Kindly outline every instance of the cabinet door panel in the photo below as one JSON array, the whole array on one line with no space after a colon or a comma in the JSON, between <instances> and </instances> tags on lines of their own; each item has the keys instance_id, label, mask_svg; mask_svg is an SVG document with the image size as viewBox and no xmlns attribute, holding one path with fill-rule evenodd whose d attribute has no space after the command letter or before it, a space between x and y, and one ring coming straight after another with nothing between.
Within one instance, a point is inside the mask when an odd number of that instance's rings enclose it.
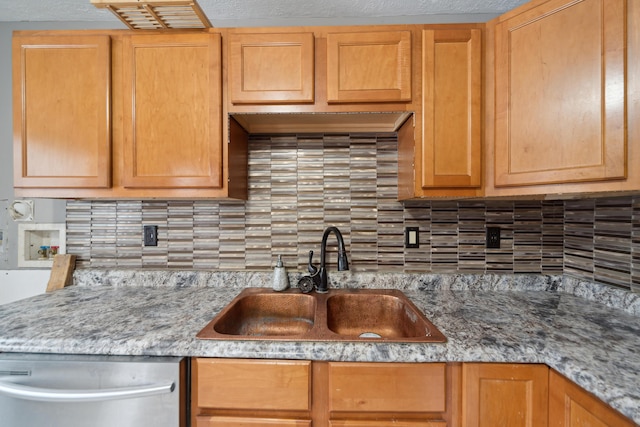
<instances>
[{"instance_id":1,"label":"cabinet door panel","mask_svg":"<svg viewBox=\"0 0 640 427\"><path fill-rule=\"evenodd\" d=\"M391 412L395 413L416 412L445 412L446 389L445 382L445 364L434 363L430 364L387 364L365 363L343 363L331 362L329 366L329 405L331 411L362 412Z\"/></svg>"},{"instance_id":2,"label":"cabinet door panel","mask_svg":"<svg viewBox=\"0 0 640 427\"><path fill-rule=\"evenodd\" d=\"M105 188L110 186L111 172L110 98L111 54L109 36L16 36L13 40L14 173L14 183L15 187L66 188Z\"/></svg>"},{"instance_id":3,"label":"cabinet door panel","mask_svg":"<svg viewBox=\"0 0 640 427\"><path fill-rule=\"evenodd\" d=\"M310 410L311 362L304 361L237 360L235 359L196 359L198 376L197 393L197 406L204 408L229 409L265 410L295 410L306 411Z\"/></svg>"},{"instance_id":4,"label":"cabinet door panel","mask_svg":"<svg viewBox=\"0 0 640 427\"><path fill-rule=\"evenodd\" d=\"M314 33L293 33L289 34L230 34L229 51L229 82L231 102L235 104L250 103L312 103L314 99Z\"/></svg>"},{"instance_id":5,"label":"cabinet door panel","mask_svg":"<svg viewBox=\"0 0 640 427\"><path fill-rule=\"evenodd\" d=\"M529 365L466 363L463 367L463 419L462 426L467 427L486 427L499 426L522 427L547 427L548 399L548 368L544 365Z\"/></svg>"},{"instance_id":6,"label":"cabinet door panel","mask_svg":"<svg viewBox=\"0 0 640 427\"><path fill-rule=\"evenodd\" d=\"M549 400L549 413L550 427L631 427L636 425L600 400L563 377L551 369L549 380L550 395Z\"/></svg>"},{"instance_id":7,"label":"cabinet door panel","mask_svg":"<svg viewBox=\"0 0 640 427\"><path fill-rule=\"evenodd\" d=\"M481 139L482 135L481 110L481 89L482 65L481 30L438 31L423 30L423 175L422 180L423 188L434 187L477 187L481 185Z\"/></svg>"},{"instance_id":8,"label":"cabinet door panel","mask_svg":"<svg viewBox=\"0 0 640 427\"><path fill-rule=\"evenodd\" d=\"M621 0L554 0L500 23L496 29L496 111L495 186L509 186L620 179L626 178L625 89L625 1Z\"/></svg>"},{"instance_id":9,"label":"cabinet door panel","mask_svg":"<svg viewBox=\"0 0 640 427\"><path fill-rule=\"evenodd\" d=\"M124 154L123 186L131 188L220 188L222 183L221 98L221 46L219 34L182 34L168 36L144 35L127 37L124 42Z\"/></svg>"},{"instance_id":10,"label":"cabinet door panel","mask_svg":"<svg viewBox=\"0 0 640 427\"><path fill-rule=\"evenodd\" d=\"M385 32L350 33L331 33L327 35L327 88L328 102L378 102L411 101L411 31L387 31Z\"/></svg>"}]
</instances>

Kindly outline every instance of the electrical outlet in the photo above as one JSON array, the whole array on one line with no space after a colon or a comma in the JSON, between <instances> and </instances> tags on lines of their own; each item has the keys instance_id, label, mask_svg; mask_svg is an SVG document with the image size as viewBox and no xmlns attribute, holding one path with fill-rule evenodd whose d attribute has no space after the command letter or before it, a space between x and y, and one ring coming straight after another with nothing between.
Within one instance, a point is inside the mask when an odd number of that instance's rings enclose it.
<instances>
[{"instance_id":1,"label":"electrical outlet","mask_svg":"<svg viewBox=\"0 0 640 427\"><path fill-rule=\"evenodd\" d=\"M144 225L143 228L143 234L144 246L157 246L157 228L159 228L155 225Z\"/></svg>"},{"instance_id":2,"label":"electrical outlet","mask_svg":"<svg viewBox=\"0 0 640 427\"><path fill-rule=\"evenodd\" d=\"M486 248L500 248L501 233L501 229L498 227L487 227L486 232Z\"/></svg>"}]
</instances>

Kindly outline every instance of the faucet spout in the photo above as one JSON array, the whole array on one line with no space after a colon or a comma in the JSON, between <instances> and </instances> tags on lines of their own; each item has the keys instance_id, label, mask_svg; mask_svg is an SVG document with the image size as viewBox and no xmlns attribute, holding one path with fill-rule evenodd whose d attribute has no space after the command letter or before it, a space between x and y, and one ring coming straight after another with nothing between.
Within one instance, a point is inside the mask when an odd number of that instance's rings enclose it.
<instances>
[{"instance_id":1,"label":"faucet spout","mask_svg":"<svg viewBox=\"0 0 640 427\"><path fill-rule=\"evenodd\" d=\"M328 279L326 265L326 248L328 237L332 233L336 236L338 243L338 271L342 271L349 270L349 267L343 237L339 229L334 226L326 228L323 234L321 246L321 262L319 271L320 283L316 290L319 293L324 293L328 292Z\"/></svg>"}]
</instances>

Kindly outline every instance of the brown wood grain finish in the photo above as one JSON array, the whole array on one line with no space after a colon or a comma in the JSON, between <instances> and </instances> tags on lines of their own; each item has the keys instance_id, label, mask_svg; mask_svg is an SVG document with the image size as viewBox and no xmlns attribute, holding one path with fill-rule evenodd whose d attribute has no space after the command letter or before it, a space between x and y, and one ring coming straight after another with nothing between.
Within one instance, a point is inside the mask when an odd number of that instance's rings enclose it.
<instances>
[{"instance_id":1,"label":"brown wood grain finish","mask_svg":"<svg viewBox=\"0 0 640 427\"><path fill-rule=\"evenodd\" d=\"M491 427L495 426L526 427L546 427L548 420L548 369L546 365L475 363L467 363L463 365L462 378L462 406L463 410L462 427Z\"/></svg>"},{"instance_id":2,"label":"brown wood grain finish","mask_svg":"<svg viewBox=\"0 0 640 427\"><path fill-rule=\"evenodd\" d=\"M361 412L391 412L395 413L412 412L445 412L445 364L395 364L343 363L329 363L329 407L330 411Z\"/></svg>"},{"instance_id":3,"label":"brown wood grain finish","mask_svg":"<svg viewBox=\"0 0 640 427\"><path fill-rule=\"evenodd\" d=\"M73 282L73 272L75 268L76 255L66 254L57 254L54 258L49 279L46 290L46 292L51 292L63 288L72 284Z\"/></svg>"},{"instance_id":4,"label":"brown wood grain finish","mask_svg":"<svg viewBox=\"0 0 640 427\"><path fill-rule=\"evenodd\" d=\"M482 123L481 119L482 35L479 29L467 30L423 30L423 89L422 187L479 187L481 183L482 160L481 153Z\"/></svg>"},{"instance_id":5,"label":"brown wood grain finish","mask_svg":"<svg viewBox=\"0 0 640 427\"><path fill-rule=\"evenodd\" d=\"M311 427L311 420L302 420L275 418L257 418L243 417L221 416L197 416L195 426L198 427Z\"/></svg>"},{"instance_id":6,"label":"brown wood grain finish","mask_svg":"<svg viewBox=\"0 0 640 427\"><path fill-rule=\"evenodd\" d=\"M386 421L364 420L334 420L329 422L329 427L390 427L388 426L397 427L447 427L447 423L444 421L422 420L400 420Z\"/></svg>"},{"instance_id":7,"label":"brown wood grain finish","mask_svg":"<svg viewBox=\"0 0 640 427\"><path fill-rule=\"evenodd\" d=\"M594 396L573 383L552 369L549 378L549 427L632 427L636 425Z\"/></svg>"},{"instance_id":8,"label":"brown wood grain finish","mask_svg":"<svg viewBox=\"0 0 640 427\"><path fill-rule=\"evenodd\" d=\"M14 186L24 188L80 187L99 188L109 187L111 180L111 127L109 106L111 94L111 46L109 37L102 35L68 35L63 37L18 35L13 38L13 53L14 169Z\"/></svg>"},{"instance_id":9,"label":"brown wood grain finish","mask_svg":"<svg viewBox=\"0 0 640 427\"><path fill-rule=\"evenodd\" d=\"M204 408L265 410L283 410L306 411L310 410L311 374L311 362L303 361L242 360L234 359L196 359L198 374L198 381L197 406Z\"/></svg>"},{"instance_id":10,"label":"brown wood grain finish","mask_svg":"<svg viewBox=\"0 0 640 427\"><path fill-rule=\"evenodd\" d=\"M221 83L221 39L219 34L183 34L168 36L131 36L124 39L124 155L123 186L133 188L218 188L222 186Z\"/></svg>"},{"instance_id":11,"label":"brown wood grain finish","mask_svg":"<svg viewBox=\"0 0 640 427\"><path fill-rule=\"evenodd\" d=\"M35 34L57 40L98 36L111 41L111 56L100 62L98 74L111 72L111 85L98 92L111 94L112 117L108 117L108 97L96 115L81 114L92 109L82 95L70 94L78 111L71 134L57 139L68 126L45 123L47 106L19 86L25 67L14 66L14 149L16 195L24 197L154 198L246 197L246 154L242 144L225 144L232 139L226 113L297 113L414 112L414 117L399 129L398 199L446 197L553 197L568 194L627 192L640 190L640 121L636 120L640 111L640 4L621 0L534 0L486 24L359 27L327 27L216 29L188 33L194 37L222 37L227 48L234 37L256 40L255 57L248 62L249 93L257 95L262 84L283 88L298 79L268 81L268 73L258 69L258 58L271 58L270 64L298 57L295 48L278 46L279 36L313 38L313 101L282 100L270 101L258 94L252 103L233 103L237 75L228 62L219 65L224 78L217 105L198 93L198 107L173 106L175 114L168 121L170 107L143 102L140 110L135 112L131 92L135 88L155 104L185 95L171 92L187 83L176 78L164 94L131 79L131 61L123 43L132 33L107 31L17 32L15 40ZM459 125L466 116L473 122L477 109L473 94L461 91L463 76L474 81L477 39L474 30L485 34L482 47L483 145L478 156L477 127ZM193 55L175 56L180 64L162 64L153 72L198 65ZM219 145L208 152L206 138L218 125ZM50 53L35 47L33 56L43 61ZM46 76L32 88L52 85ZM221 116L205 125L200 118ZM450 36L471 31L471 38ZM277 124L274 129L286 132L286 125ZM52 136L47 144L41 136L48 133ZM305 66L293 66L297 76ZM466 142L458 144L442 142L454 139ZM97 143L80 145L90 137ZM161 31L152 37L167 37ZM461 64L455 70L447 64ZM367 126L359 123L358 133ZM58 123L69 123L68 117Z\"/></svg>"},{"instance_id":12,"label":"brown wood grain finish","mask_svg":"<svg viewBox=\"0 0 640 427\"><path fill-rule=\"evenodd\" d=\"M259 34L230 34L228 64L230 77L228 81L230 101L234 104L293 103L312 103L314 99L314 33L279 33L273 34L261 33Z\"/></svg>"},{"instance_id":13,"label":"brown wood grain finish","mask_svg":"<svg viewBox=\"0 0 640 427\"><path fill-rule=\"evenodd\" d=\"M495 186L529 185L617 179L626 178L627 162L625 123L625 1L584 0L580 1L552 0L498 24L496 31L495 73L496 77Z\"/></svg>"},{"instance_id":14,"label":"brown wood grain finish","mask_svg":"<svg viewBox=\"0 0 640 427\"><path fill-rule=\"evenodd\" d=\"M411 31L379 31L371 32L328 33L327 38L327 86L328 102L376 102L411 101L412 94L411 73Z\"/></svg>"}]
</instances>

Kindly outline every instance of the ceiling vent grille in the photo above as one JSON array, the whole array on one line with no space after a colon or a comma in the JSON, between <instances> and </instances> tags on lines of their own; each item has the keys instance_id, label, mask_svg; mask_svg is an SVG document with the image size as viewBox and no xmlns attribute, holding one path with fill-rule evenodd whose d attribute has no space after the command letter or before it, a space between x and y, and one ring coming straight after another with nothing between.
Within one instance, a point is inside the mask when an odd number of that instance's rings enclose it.
<instances>
[{"instance_id":1,"label":"ceiling vent grille","mask_svg":"<svg viewBox=\"0 0 640 427\"><path fill-rule=\"evenodd\" d=\"M119 0L90 0L95 7L108 9L113 13L126 25L132 29L199 29L212 27L210 22L196 1L164 0L143 1Z\"/></svg>"}]
</instances>

